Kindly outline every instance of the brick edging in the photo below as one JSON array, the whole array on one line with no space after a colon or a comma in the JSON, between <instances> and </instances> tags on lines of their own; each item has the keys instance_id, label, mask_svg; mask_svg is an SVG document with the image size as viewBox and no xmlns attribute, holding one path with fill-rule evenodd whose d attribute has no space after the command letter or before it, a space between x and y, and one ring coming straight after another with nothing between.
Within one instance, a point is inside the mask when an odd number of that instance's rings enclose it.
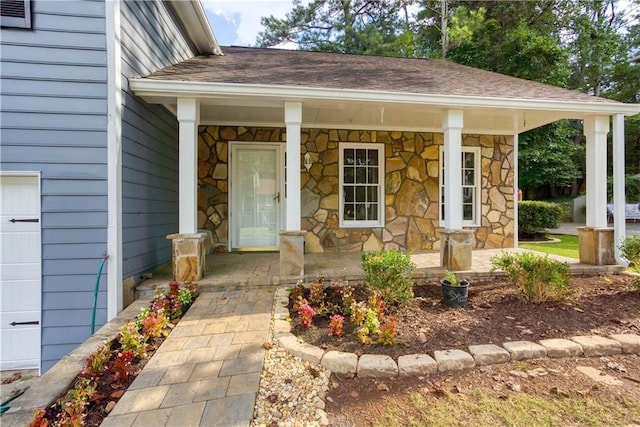
<instances>
[{"instance_id":1,"label":"brick edging","mask_svg":"<svg viewBox=\"0 0 640 427\"><path fill-rule=\"evenodd\" d=\"M276 290L274 297L274 335L282 347L291 354L311 363L319 364L332 372L377 378L388 377L422 375L456 371L475 367L543 357L555 358L576 357L580 356L593 357L621 354L640 354L640 336L635 334L616 334L605 337L596 335L576 336L566 339L545 339L537 342L525 341L508 341L499 346L494 344L476 345L469 346L469 352L457 349L434 351L433 355L425 354L411 354L398 357L397 361L386 355L363 354L359 357L354 353L336 351L332 350L328 351L301 341L291 333L288 305L289 293L288 288L282 287Z\"/></svg>"}]
</instances>

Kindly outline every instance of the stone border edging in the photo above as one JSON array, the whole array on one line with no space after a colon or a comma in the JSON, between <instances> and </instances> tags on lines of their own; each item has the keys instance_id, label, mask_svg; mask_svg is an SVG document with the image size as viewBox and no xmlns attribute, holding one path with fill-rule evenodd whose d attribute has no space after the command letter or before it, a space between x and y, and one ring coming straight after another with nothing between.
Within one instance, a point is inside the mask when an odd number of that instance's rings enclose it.
<instances>
[{"instance_id":1,"label":"stone border edging","mask_svg":"<svg viewBox=\"0 0 640 427\"><path fill-rule=\"evenodd\" d=\"M353 374L363 377L378 378L404 376L425 375L463 370L475 367L543 357L556 358L576 357L580 356L595 357L619 354L640 354L640 336L635 334L616 334L605 337L596 335L576 336L566 339L544 339L536 343L529 341L516 341L506 342L499 346L494 344L474 345L469 346L469 352L457 349L434 351L433 357L427 354L414 354L399 356L397 362L388 355L363 354L359 357L354 353L331 350L326 352L320 348L301 341L291 333L291 323L286 320L290 315L288 308L289 292L284 286L276 290L274 298L274 335L282 347L291 354L311 363L319 364L332 372L344 374Z\"/></svg>"}]
</instances>

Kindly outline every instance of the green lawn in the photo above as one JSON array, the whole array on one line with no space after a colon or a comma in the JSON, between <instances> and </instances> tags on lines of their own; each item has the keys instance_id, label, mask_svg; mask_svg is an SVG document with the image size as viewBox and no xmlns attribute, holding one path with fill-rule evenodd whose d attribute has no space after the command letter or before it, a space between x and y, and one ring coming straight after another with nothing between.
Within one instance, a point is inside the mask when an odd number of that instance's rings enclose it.
<instances>
[{"instance_id":1,"label":"green lawn","mask_svg":"<svg viewBox=\"0 0 640 427\"><path fill-rule=\"evenodd\" d=\"M520 243L519 247L530 250L556 255L579 259L578 236L568 235L553 235L549 236L560 240L560 242L554 243Z\"/></svg>"}]
</instances>

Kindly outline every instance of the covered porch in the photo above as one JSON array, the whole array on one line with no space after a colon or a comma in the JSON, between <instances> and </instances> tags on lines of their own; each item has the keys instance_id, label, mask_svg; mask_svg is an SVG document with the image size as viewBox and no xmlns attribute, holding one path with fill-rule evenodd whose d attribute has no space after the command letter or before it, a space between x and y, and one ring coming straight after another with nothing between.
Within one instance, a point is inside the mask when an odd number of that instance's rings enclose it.
<instances>
[{"instance_id":1,"label":"covered porch","mask_svg":"<svg viewBox=\"0 0 640 427\"><path fill-rule=\"evenodd\" d=\"M518 134L566 118L582 120L586 142L587 193L586 227L581 235L581 262L605 266L620 261L616 248L625 235L624 225L616 220L615 231L606 224L607 135L613 131L614 202L619 212L624 201L624 116L638 112L637 107L440 61L366 57L265 49L227 48L225 56L196 58L129 83L137 95L152 103L161 103L176 114L179 124L179 231L174 237L174 265L177 272L182 249L196 249L197 259L182 263L200 279L211 271L223 278L228 267L204 256L200 223L213 223L213 241L230 252L248 250L279 250L279 255L258 254L255 259L280 259L277 274L267 260L262 268L271 277L313 277L332 259L356 258L347 264L359 267L359 253L367 250L398 249L415 253L434 251L421 269L437 268L468 272L483 266L476 252L492 248L517 248ZM253 166L267 157L254 157L244 163L233 163L260 150L269 151L270 170ZM245 236L258 230L251 220L274 225L267 232L245 240ZM245 197L249 192L254 203L253 210L245 209ZM204 210L199 208L203 185L211 191L203 196ZM228 261L244 257L248 255L226 255ZM357 178L361 166L363 179Z\"/></svg>"}]
</instances>

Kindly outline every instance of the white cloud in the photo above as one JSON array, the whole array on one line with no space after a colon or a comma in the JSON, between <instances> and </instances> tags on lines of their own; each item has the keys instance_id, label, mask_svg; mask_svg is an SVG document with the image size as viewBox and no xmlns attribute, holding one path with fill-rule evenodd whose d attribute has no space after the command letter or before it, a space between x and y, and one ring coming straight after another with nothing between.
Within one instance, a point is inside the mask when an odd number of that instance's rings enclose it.
<instances>
[{"instance_id":1,"label":"white cloud","mask_svg":"<svg viewBox=\"0 0 640 427\"><path fill-rule=\"evenodd\" d=\"M292 9L292 0L252 0L248 1L210 0L203 0L202 3L204 7L208 12L221 17L232 27L235 29L235 34L230 36L226 34L219 34L219 29L215 28L215 24L213 29L219 39L233 40L229 44L244 46L254 45L259 32L264 30L260 22L262 17L272 15L283 18L287 12ZM229 28L221 29L229 32Z\"/></svg>"}]
</instances>

